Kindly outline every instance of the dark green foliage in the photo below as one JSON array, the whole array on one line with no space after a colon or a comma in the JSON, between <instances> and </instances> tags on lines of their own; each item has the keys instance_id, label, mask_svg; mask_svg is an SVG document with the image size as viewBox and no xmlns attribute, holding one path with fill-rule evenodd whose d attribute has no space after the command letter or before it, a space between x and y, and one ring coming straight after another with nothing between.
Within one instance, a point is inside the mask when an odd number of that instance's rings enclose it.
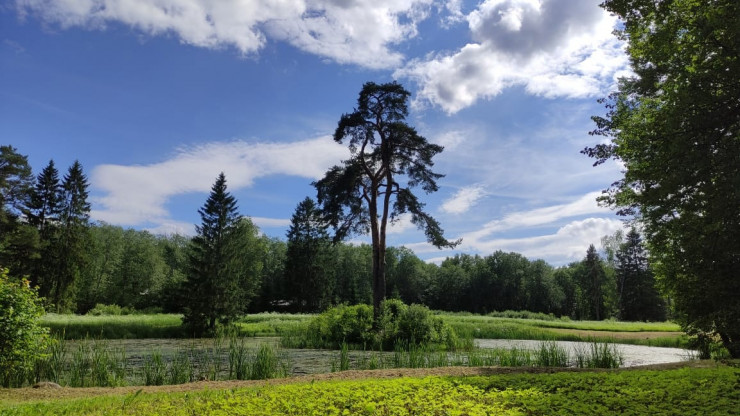
<instances>
[{"instance_id":1,"label":"dark green foliage","mask_svg":"<svg viewBox=\"0 0 740 416\"><path fill-rule=\"evenodd\" d=\"M217 324L228 324L246 311L251 299L256 293L262 265L260 260L264 251L257 236L257 230L250 220L242 218L237 211L236 199L226 190L225 174L221 173L214 184L208 199L202 208L198 211L202 219L201 225L196 227L197 236L192 239L189 256L190 270L184 285L184 304L185 310L183 321L190 329L194 337L214 332Z\"/></svg>"},{"instance_id":2,"label":"dark green foliage","mask_svg":"<svg viewBox=\"0 0 740 416\"><path fill-rule=\"evenodd\" d=\"M607 137L610 141L583 150L599 164L611 158L619 160L624 166L624 177L613 184L602 200L626 215L633 215L641 222L658 279L673 303L676 317L688 332L717 333L734 358L740 356L740 235L740 85L740 3L735 0L700 1L689 0L665 1L628 0L607 0L602 6L625 22L618 35L627 41L634 75L621 81L618 92L606 99L607 113L604 117L594 117L597 127L593 134Z\"/></svg>"},{"instance_id":3,"label":"dark green foliage","mask_svg":"<svg viewBox=\"0 0 740 416\"><path fill-rule=\"evenodd\" d=\"M407 103L410 93L397 83L377 84L368 81L363 87L359 95L357 108L351 113L342 115L333 138L340 144L346 140L352 155L340 165L332 167L321 180L314 183L317 190L318 201L326 220L335 230L335 240L341 240L352 234L371 234L373 253L373 303L375 319L379 318L381 301L386 297L385 255L386 247L386 228L388 223L398 219L401 214L410 213L412 222L425 232L429 242L438 247L454 247L456 243L447 241L437 221L423 210L424 206L410 190L420 186L425 192L430 193L438 189L436 181L443 176L431 171L432 158L444 149L440 146L430 143L404 121L408 113Z\"/></svg>"},{"instance_id":4,"label":"dark green foliage","mask_svg":"<svg viewBox=\"0 0 740 416\"><path fill-rule=\"evenodd\" d=\"M48 329L39 326L39 318L45 313L36 290L29 287L28 280L18 281L8 276L8 270L0 268L0 387L13 387L20 386L32 379L31 374L35 361L41 358L48 341Z\"/></svg>"},{"instance_id":5,"label":"dark green foliage","mask_svg":"<svg viewBox=\"0 0 740 416\"><path fill-rule=\"evenodd\" d=\"M619 296L619 316L621 320L636 321L663 321L666 317L666 307L656 288L656 282L652 271L648 263L647 254L643 246L641 236L633 229L626 235L626 240L621 246L616 254L617 260L617 276Z\"/></svg>"},{"instance_id":6,"label":"dark green foliage","mask_svg":"<svg viewBox=\"0 0 740 416\"><path fill-rule=\"evenodd\" d=\"M600 320L606 318L605 309L605 288L607 276L605 271L603 262L596 251L594 245L590 245L587 251L586 256L581 263L578 277L580 280L581 295L580 308L580 319L591 319Z\"/></svg>"},{"instance_id":7,"label":"dark green foliage","mask_svg":"<svg viewBox=\"0 0 740 416\"><path fill-rule=\"evenodd\" d=\"M35 228L25 224L22 218L31 197L33 181L32 173L26 156L19 154L13 146L0 146L0 267L7 267L13 275L22 276L30 275L33 262L38 261L39 238Z\"/></svg>"},{"instance_id":8,"label":"dark green foliage","mask_svg":"<svg viewBox=\"0 0 740 416\"><path fill-rule=\"evenodd\" d=\"M320 213L312 199L306 198L296 208L291 220L291 224L287 234L287 250L285 262L285 286L287 298L292 304L292 309L301 312L315 312L323 310L330 306L333 300L334 278L334 251L327 230L328 224L324 223Z\"/></svg>"},{"instance_id":9,"label":"dark green foliage","mask_svg":"<svg viewBox=\"0 0 740 416\"><path fill-rule=\"evenodd\" d=\"M40 285L44 276L53 275L58 259L59 251L57 246L59 234L59 224L62 207L63 190L59 178L59 174L52 159L48 164L36 178L36 183L31 196L27 214L28 222L37 229L40 236L40 252L39 259L34 265L31 275L32 285Z\"/></svg>"},{"instance_id":10,"label":"dark green foliage","mask_svg":"<svg viewBox=\"0 0 740 416\"><path fill-rule=\"evenodd\" d=\"M88 260L87 249L89 242L89 232L88 234L90 204L87 200L88 194L87 189L89 185L80 163L75 161L64 177L62 184L62 194L59 219L60 225L57 236L52 237L51 246L53 261L53 267L42 277L41 282L42 293L48 296L58 312L72 310L75 305L75 283L86 266Z\"/></svg>"},{"instance_id":11,"label":"dark green foliage","mask_svg":"<svg viewBox=\"0 0 740 416\"><path fill-rule=\"evenodd\" d=\"M46 230L60 219L62 204L62 187L60 183L58 171L52 159L48 164L37 177L35 186L30 199L29 207L29 211L27 215L29 223L37 227L43 236Z\"/></svg>"},{"instance_id":12,"label":"dark green foliage","mask_svg":"<svg viewBox=\"0 0 740 416\"><path fill-rule=\"evenodd\" d=\"M31 169L28 163L28 157L17 152L17 149L9 145L0 146L0 207L2 207L2 211L0 211L0 220L6 221L11 217L17 218L28 203L30 196L30 192L33 185L33 178Z\"/></svg>"}]
</instances>

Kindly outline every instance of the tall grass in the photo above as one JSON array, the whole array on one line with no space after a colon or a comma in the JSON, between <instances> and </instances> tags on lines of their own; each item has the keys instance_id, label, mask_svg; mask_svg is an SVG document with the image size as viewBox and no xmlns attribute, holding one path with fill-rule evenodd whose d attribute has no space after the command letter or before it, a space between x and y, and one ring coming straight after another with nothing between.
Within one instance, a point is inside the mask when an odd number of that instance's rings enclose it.
<instances>
[{"instance_id":1,"label":"tall grass","mask_svg":"<svg viewBox=\"0 0 740 416\"><path fill-rule=\"evenodd\" d=\"M576 347L574 363L576 367L583 368L618 368L622 366L624 361L622 354L614 344L593 342L586 347Z\"/></svg>"},{"instance_id":2,"label":"tall grass","mask_svg":"<svg viewBox=\"0 0 740 416\"><path fill-rule=\"evenodd\" d=\"M126 351L107 340L87 339L80 341L66 341L61 335L51 343L44 357L36 362L33 372L23 376L18 385L42 381L52 381L64 386L77 387L106 387L128 385L152 385L177 384L199 380L244 379L263 379L289 376L292 367L287 355L277 346L270 344L262 344L257 347L248 348L244 337L231 336L227 345L224 337L215 338L204 348L197 348L193 342L187 349L178 348L174 353L165 354L158 347L137 356L127 357Z\"/></svg>"},{"instance_id":3,"label":"tall grass","mask_svg":"<svg viewBox=\"0 0 740 416\"><path fill-rule=\"evenodd\" d=\"M339 365L332 363L332 371L354 369L360 370L402 368L429 368L453 366L467 366L471 367L490 366L513 367L571 367L594 368L617 368L623 364L623 359L616 346L611 344L593 343L589 347L577 350L572 357L565 348L554 342L547 341L540 344L538 348L531 350L517 347L507 348L476 349L469 351L446 352L418 346L406 346L400 345L391 352L366 351L360 352L353 365L349 359L346 351L339 351Z\"/></svg>"},{"instance_id":4,"label":"tall grass","mask_svg":"<svg viewBox=\"0 0 740 416\"><path fill-rule=\"evenodd\" d=\"M535 365L541 367L567 367L569 364L569 355L565 348L561 346L557 343L552 341L540 343L539 348L534 351L534 357Z\"/></svg>"}]
</instances>

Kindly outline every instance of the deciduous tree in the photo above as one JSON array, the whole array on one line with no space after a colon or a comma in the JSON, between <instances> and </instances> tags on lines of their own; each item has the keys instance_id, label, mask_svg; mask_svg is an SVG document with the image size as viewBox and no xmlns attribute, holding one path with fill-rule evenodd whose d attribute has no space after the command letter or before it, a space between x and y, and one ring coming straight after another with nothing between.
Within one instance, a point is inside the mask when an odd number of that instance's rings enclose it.
<instances>
[{"instance_id":1,"label":"deciduous tree","mask_svg":"<svg viewBox=\"0 0 740 416\"><path fill-rule=\"evenodd\" d=\"M627 42L634 75L622 80L618 91L606 100L608 113L603 117L594 117L597 127L594 133L606 137L609 141L583 150L599 164L612 158L624 164L624 177L611 186L602 200L626 215L634 215L642 224L657 275L673 302L677 318L687 331L717 334L733 357L740 357L740 240L740 140L740 2L733 0L698 1L694 0L605 0L603 7L623 20L618 35Z\"/></svg>"}]
</instances>

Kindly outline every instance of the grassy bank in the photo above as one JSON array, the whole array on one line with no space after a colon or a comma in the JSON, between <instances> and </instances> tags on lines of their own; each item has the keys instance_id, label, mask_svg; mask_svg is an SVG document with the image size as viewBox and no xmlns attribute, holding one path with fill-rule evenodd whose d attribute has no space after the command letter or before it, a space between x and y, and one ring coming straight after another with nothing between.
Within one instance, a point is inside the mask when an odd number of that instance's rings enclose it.
<instances>
[{"instance_id":1,"label":"grassy bank","mask_svg":"<svg viewBox=\"0 0 740 416\"><path fill-rule=\"evenodd\" d=\"M49 314L42 317L41 324L50 329L52 335L62 335L67 339L83 339L87 338L110 339L178 338L187 338L188 334L182 326L181 315L177 314L144 314L91 316L93 315ZM313 315L265 313L247 315L235 323L235 328L240 336L279 336L287 331L293 331L303 323L308 321Z\"/></svg>"},{"instance_id":2,"label":"grassy bank","mask_svg":"<svg viewBox=\"0 0 740 416\"><path fill-rule=\"evenodd\" d=\"M462 314L443 314L439 315L462 337L468 337L486 339L514 339L537 340L582 341L614 342L639 345L686 348L689 341L687 336L680 332L680 328L677 324L669 322L657 322L653 323L639 322L623 322L610 320L602 321L576 321L556 319L547 320L543 319L509 318L505 317Z\"/></svg>"},{"instance_id":3,"label":"grassy bank","mask_svg":"<svg viewBox=\"0 0 740 416\"><path fill-rule=\"evenodd\" d=\"M231 384L188 387L187 391L129 390L97 392L107 396L72 399L56 399L53 391L48 392L45 400L27 400L17 394L12 396L0 390L0 413L7 415L147 415L156 414L179 415L251 414L260 415L339 415L346 414L369 415L525 415L567 414L572 415L615 414L682 414L722 415L737 414L740 407L739 369L716 365L711 368L685 368L669 370L638 370L595 372L518 373L468 377L448 377L442 376L330 381L307 380L279 385L263 384L242 386Z\"/></svg>"},{"instance_id":4,"label":"grassy bank","mask_svg":"<svg viewBox=\"0 0 740 416\"><path fill-rule=\"evenodd\" d=\"M548 315L536 314L520 314L523 318L446 313L438 314L462 338L551 340L615 342L641 345L685 348L688 344L688 338L680 332L678 325L670 322L647 323L643 322L595 321L575 321L553 318L543 319ZM48 314L43 317L41 324L51 329L52 334L63 334L66 339L100 338L105 339L161 338L187 338L187 334L181 326L181 316L176 314L166 314L102 316L89 316ZM294 314L262 313L248 315L239 320L235 326L240 336L282 336L306 330L308 322L316 315Z\"/></svg>"}]
</instances>

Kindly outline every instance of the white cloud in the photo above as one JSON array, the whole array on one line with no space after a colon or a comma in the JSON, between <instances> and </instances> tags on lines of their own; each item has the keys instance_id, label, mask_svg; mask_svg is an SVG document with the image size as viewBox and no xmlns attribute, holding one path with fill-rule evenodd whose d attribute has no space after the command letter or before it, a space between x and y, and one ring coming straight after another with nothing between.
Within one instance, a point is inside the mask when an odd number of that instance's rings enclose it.
<instances>
[{"instance_id":1,"label":"white cloud","mask_svg":"<svg viewBox=\"0 0 740 416\"><path fill-rule=\"evenodd\" d=\"M250 217L250 218L254 224L261 228L274 227L288 227L292 221L289 219L280 219L260 217Z\"/></svg>"},{"instance_id":2,"label":"white cloud","mask_svg":"<svg viewBox=\"0 0 740 416\"><path fill-rule=\"evenodd\" d=\"M487 194L486 193L482 185L474 185L472 186L465 187L459 190L449 199L442 204L441 209L444 212L452 214L461 214L466 212L473 206L483 197Z\"/></svg>"},{"instance_id":3,"label":"white cloud","mask_svg":"<svg viewBox=\"0 0 740 416\"><path fill-rule=\"evenodd\" d=\"M135 226L145 223L167 224L171 222L165 205L171 197L192 192L207 192L218 174L224 171L229 189L234 190L250 186L257 178L280 174L319 179L327 168L348 156L348 150L327 137L289 143L251 143L242 141L211 143L195 147L180 149L174 157L161 163L141 166L102 165L95 167L91 175L91 182L94 188L105 193L93 201L102 209L93 210L90 215L95 219L114 224Z\"/></svg>"},{"instance_id":4,"label":"white cloud","mask_svg":"<svg viewBox=\"0 0 740 416\"><path fill-rule=\"evenodd\" d=\"M449 130L441 133L435 136L432 140L432 142L439 145L444 147L445 151L451 151L453 150L465 142L468 132L459 130Z\"/></svg>"},{"instance_id":5,"label":"white cloud","mask_svg":"<svg viewBox=\"0 0 740 416\"><path fill-rule=\"evenodd\" d=\"M389 222L388 227L386 233L390 235L391 234L401 234L409 230L416 229L416 225L411 222L411 214L406 213L401 215L392 223Z\"/></svg>"},{"instance_id":6,"label":"white cloud","mask_svg":"<svg viewBox=\"0 0 740 416\"><path fill-rule=\"evenodd\" d=\"M417 23L426 18L432 0L385 0L363 1L337 0L15 0L16 6L22 16L31 14L64 27L79 26L92 29L105 29L109 23L121 23L152 36L174 34L184 43L206 48L233 47L245 55L257 53L270 40L285 41L302 50L342 63L351 63L373 68L393 67L401 63L403 56L391 47L417 35Z\"/></svg>"},{"instance_id":7,"label":"white cloud","mask_svg":"<svg viewBox=\"0 0 740 416\"><path fill-rule=\"evenodd\" d=\"M594 200L601 192L591 192L568 203L548 206L531 210L509 213L502 218L490 221L477 229L454 237L462 237L462 244L454 249L442 251L446 255L453 255L460 252L487 255L499 250L520 253L530 258L541 258L555 265L561 265L571 261L580 260L590 244L598 245L601 238L623 228L622 222L618 219L601 217L610 213L607 208L599 207ZM419 255L441 252L427 242L403 244ZM513 230L517 234L531 234L526 237L516 237L502 236L506 231L509 236ZM426 261L437 262L445 257L436 256Z\"/></svg>"},{"instance_id":8,"label":"white cloud","mask_svg":"<svg viewBox=\"0 0 740 416\"><path fill-rule=\"evenodd\" d=\"M521 85L531 94L550 98L559 97L580 98L604 94L628 68L628 60L621 43L612 34L617 19L598 7L599 0L487 0L467 16L472 41L453 54L439 55L423 60L414 60L394 74L398 77L409 78L417 82L420 88L415 103L418 107L426 102L439 106L449 113L454 113L482 99L494 97L509 87Z\"/></svg>"},{"instance_id":9,"label":"white cloud","mask_svg":"<svg viewBox=\"0 0 740 416\"><path fill-rule=\"evenodd\" d=\"M160 235L174 235L191 236L195 235L195 225L191 223L175 221L166 220L154 227L146 228L145 230L153 234Z\"/></svg>"},{"instance_id":10,"label":"white cloud","mask_svg":"<svg viewBox=\"0 0 740 416\"><path fill-rule=\"evenodd\" d=\"M568 262L582 259L585 255L587 249L590 244L598 245L602 236L609 235L623 228L622 222L618 220L609 218L587 218L582 220L573 221L560 228L553 234L521 238L503 238L487 240L467 241L463 240L463 244L472 248L481 253L492 253L497 250L520 253L529 258L543 259L555 265L561 265Z\"/></svg>"},{"instance_id":11,"label":"white cloud","mask_svg":"<svg viewBox=\"0 0 740 416\"><path fill-rule=\"evenodd\" d=\"M463 236L464 240L479 240L483 237L497 232L552 224L561 219L593 214L604 214L609 212L608 208L601 207L597 204L596 199L602 192L591 192L569 203L556 205L525 211L509 213L501 219L488 222L481 229Z\"/></svg>"}]
</instances>

